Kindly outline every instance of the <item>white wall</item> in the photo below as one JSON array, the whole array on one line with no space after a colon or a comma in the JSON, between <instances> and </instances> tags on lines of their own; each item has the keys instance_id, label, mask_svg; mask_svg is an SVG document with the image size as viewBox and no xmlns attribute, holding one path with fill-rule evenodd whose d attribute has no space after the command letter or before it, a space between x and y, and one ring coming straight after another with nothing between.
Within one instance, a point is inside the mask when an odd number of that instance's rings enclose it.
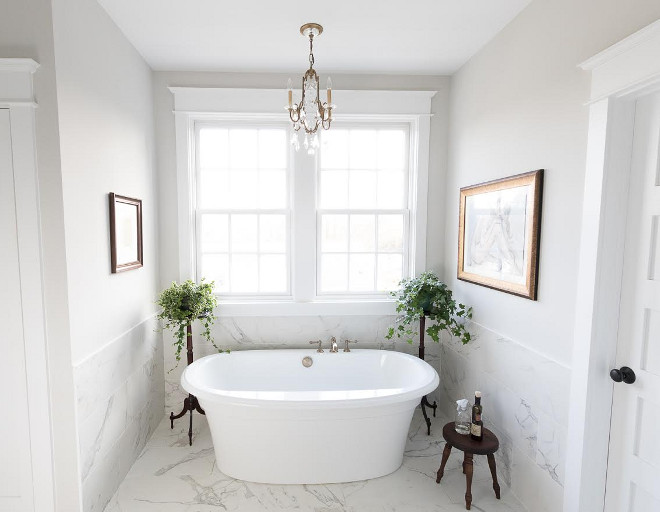
<instances>
[{"instance_id":1,"label":"white wall","mask_svg":"<svg viewBox=\"0 0 660 512\"><path fill-rule=\"evenodd\" d=\"M451 79L449 158L446 189L446 238L444 276L459 298L474 307L474 319L480 326L482 350L525 352L525 361L537 360L533 367L545 364L568 369L571 365L579 235L584 179L588 122L588 75L576 67L580 62L660 17L660 4L654 0L637 0L626 2L615 0L535 0ZM534 302L456 280L456 252L458 199L460 187L532 170L545 168L538 301ZM513 464L528 467L526 473L518 472L536 492L528 491L512 482L521 499L534 509L559 510L556 488L546 484L547 469L538 445L530 454L516 447ZM568 389L566 385L559 414L552 414L545 424L537 408L535 433L538 443L548 431L554 436L560 467L563 462L561 439L565 438ZM500 387L511 393L508 400L520 400L529 394L522 381L512 382L500 375L489 382L493 396L506 401ZM480 371L480 356L476 345L457 359L458 371L468 375ZM533 387L554 389L557 385L542 371L538 371ZM495 342L502 339L512 340L514 348L495 348ZM505 419L494 421L494 426L507 431ZM458 349L447 343L447 348L457 355ZM534 473L534 464L546 471ZM492 405L485 399L485 412ZM513 363L511 371L521 370Z\"/></svg>"},{"instance_id":2,"label":"white wall","mask_svg":"<svg viewBox=\"0 0 660 512\"><path fill-rule=\"evenodd\" d=\"M54 3L54 26L63 180L73 362L77 364L123 333L153 314L158 275L157 208L151 70L99 5L79 0L62 0ZM111 275L108 218L108 196L109 191L143 200L144 268Z\"/></svg>"},{"instance_id":3,"label":"white wall","mask_svg":"<svg viewBox=\"0 0 660 512\"><path fill-rule=\"evenodd\" d=\"M51 5L50 0L3 1L0 17L0 57L33 58L40 66L34 77L35 93L38 105L35 115L39 193L44 261L43 275L45 299L50 392L52 405L51 412L55 474L56 509L74 512L79 510L79 484L77 458L72 456L77 448L73 375L71 363L66 257L65 253L63 205L58 126L58 115Z\"/></svg>"},{"instance_id":4,"label":"white wall","mask_svg":"<svg viewBox=\"0 0 660 512\"><path fill-rule=\"evenodd\" d=\"M84 512L102 510L140 452L150 434L162 418L164 390L162 374L162 344L153 319L159 274L156 182L152 82L151 70L96 1L59 0L53 3L53 20L65 228L71 338L71 355L74 368L78 450ZM143 205L144 267L115 275L110 272L108 192L142 199Z\"/></svg>"},{"instance_id":5,"label":"white wall","mask_svg":"<svg viewBox=\"0 0 660 512\"><path fill-rule=\"evenodd\" d=\"M536 0L453 77L450 110L451 125L447 190L447 240L457 240L458 189L463 186L545 167L538 301L534 302L456 280L456 244L447 244L445 254L445 275L460 296L475 306L475 320L526 345L555 360L570 365L577 256L586 152L589 78L575 66L583 60L660 17L660 4L653 0L637 0L623 3L617 0L550 1Z\"/></svg>"}]
</instances>

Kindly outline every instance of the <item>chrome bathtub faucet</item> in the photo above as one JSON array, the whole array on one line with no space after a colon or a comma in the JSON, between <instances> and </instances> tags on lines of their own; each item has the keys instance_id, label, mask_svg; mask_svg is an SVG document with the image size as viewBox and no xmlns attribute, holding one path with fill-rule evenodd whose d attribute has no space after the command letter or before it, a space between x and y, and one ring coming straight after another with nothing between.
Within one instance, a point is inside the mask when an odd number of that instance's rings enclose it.
<instances>
[{"instance_id":1,"label":"chrome bathtub faucet","mask_svg":"<svg viewBox=\"0 0 660 512\"><path fill-rule=\"evenodd\" d=\"M318 347L316 351L319 353L323 353L324 351L322 348L322 341L320 340L315 340L313 341L309 341L309 344L317 344L318 342Z\"/></svg>"},{"instance_id":2,"label":"chrome bathtub faucet","mask_svg":"<svg viewBox=\"0 0 660 512\"><path fill-rule=\"evenodd\" d=\"M357 340L353 340L347 339L345 341L345 347L343 350L343 352L350 352L349 343L357 343Z\"/></svg>"},{"instance_id":3,"label":"chrome bathtub faucet","mask_svg":"<svg viewBox=\"0 0 660 512\"><path fill-rule=\"evenodd\" d=\"M330 353L337 353L338 351L338 345L335 337L333 336L330 341L331 341L331 346Z\"/></svg>"}]
</instances>

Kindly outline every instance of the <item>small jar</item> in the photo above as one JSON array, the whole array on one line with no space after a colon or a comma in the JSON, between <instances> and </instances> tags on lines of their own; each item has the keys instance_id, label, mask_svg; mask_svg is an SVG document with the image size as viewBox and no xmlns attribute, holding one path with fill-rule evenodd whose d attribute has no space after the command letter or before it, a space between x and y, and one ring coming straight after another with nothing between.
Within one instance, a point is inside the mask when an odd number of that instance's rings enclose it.
<instances>
[{"instance_id":1,"label":"small jar","mask_svg":"<svg viewBox=\"0 0 660 512\"><path fill-rule=\"evenodd\" d=\"M468 435L470 432L471 421L470 406L469 400L465 399L461 399L456 402L457 406L456 418L455 423L455 429L457 433L464 435Z\"/></svg>"}]
</instances>

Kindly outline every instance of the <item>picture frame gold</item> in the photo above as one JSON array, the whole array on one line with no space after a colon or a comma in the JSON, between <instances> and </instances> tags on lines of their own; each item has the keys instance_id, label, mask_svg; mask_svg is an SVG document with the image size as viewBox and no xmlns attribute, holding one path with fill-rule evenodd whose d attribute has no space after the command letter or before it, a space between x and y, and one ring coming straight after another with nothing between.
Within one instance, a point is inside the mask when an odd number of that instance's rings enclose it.
<instances>
[{"instance_id":1,"label":"picture frame gold","mask_svg":"<svg viewBox=\"0 0 660 512\"><path fill-rule=\"evenodd\" d=\"M544 169L534 171L461 188L459 203L459 226L457 279L537 301L543 182Z\"/></svg>"},{"instance_id":2,"label":"picture frame gold","mask_svg":"<svg viewBox=\"0 0 660 512\"><path fill-rule=\"evenodd\" d=\"M142 217L142 200L119 195L111 192L109 196L110 247L111 251L111 273L118 273L143 267L143 240Z\"/></svg>"}]
</instances>

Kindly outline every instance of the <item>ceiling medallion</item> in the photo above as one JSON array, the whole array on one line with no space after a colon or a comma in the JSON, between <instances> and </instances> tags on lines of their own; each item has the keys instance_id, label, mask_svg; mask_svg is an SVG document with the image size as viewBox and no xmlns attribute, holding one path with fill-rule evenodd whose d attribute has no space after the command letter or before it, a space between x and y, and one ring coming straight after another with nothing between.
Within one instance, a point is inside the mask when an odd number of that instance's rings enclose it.
<instances>
[{"instance_id":1,"label":"ceiling medallion","mask_svg":"<svg viewBox=\"0 0 660 512\"><path fill-rule=\"evenodd\" d=\"M332 110L336 107L332 103L332 84L329 76L327 80L326 93L327 102L321 103L319 96L319 77L314 68L313 42L315 37L319 36L323 31L323 27L315 23L307 23L300 28L300 33L309 39L310 50L309 59L310 66L303 76L302 81L302 99L298 104L293 103L292 81L289 77L287 86L288 90L288 103L287 108L292 124L292 133L291 142L298 151L300 144L298 133L301 127L305 129L304 145L309 154L313 154L319 145L317 132L318 128L329 129L332 119Z\"/></svg>"}]
</instances>

